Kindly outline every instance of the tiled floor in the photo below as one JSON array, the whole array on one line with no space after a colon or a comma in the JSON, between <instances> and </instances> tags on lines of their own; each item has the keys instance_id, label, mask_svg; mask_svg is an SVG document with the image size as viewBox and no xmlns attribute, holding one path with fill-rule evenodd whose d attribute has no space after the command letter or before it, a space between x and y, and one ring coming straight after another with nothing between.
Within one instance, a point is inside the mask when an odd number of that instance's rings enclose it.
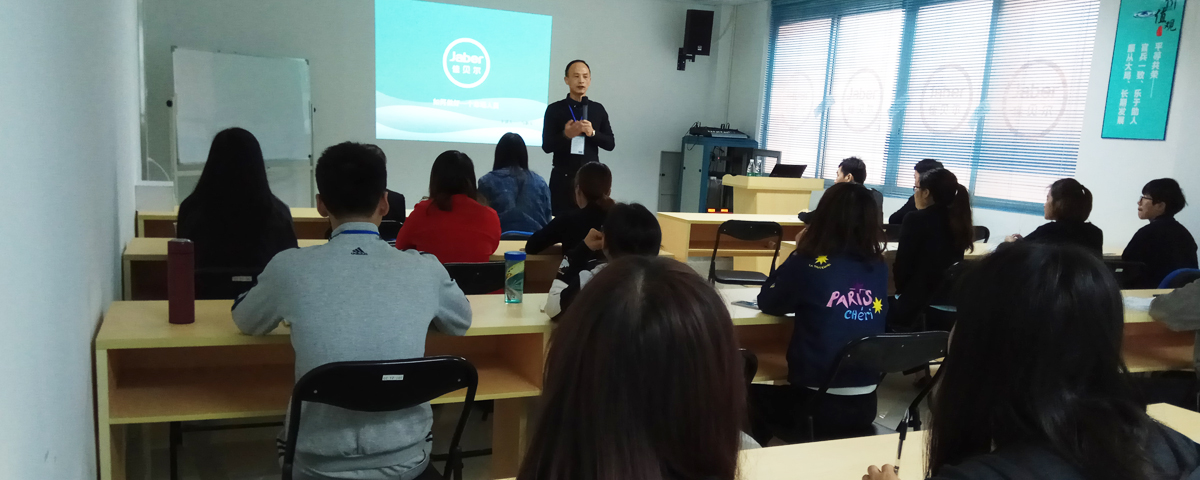
<instances>
[{"instance_id":1,"label":"tiled floor","mask_svg":"<svg viewBox=\"0 0 1200 480\"><path fill-rule=\"evenodd\" d=\"M185 437L179 460L180 480L272 480L281 478L274 443L279 427L261 428L189 433ZM166 426L158 425L146 427L132 427L129 440L128 471L130 480L169 479ZM879 388L879 416L875 422L892 430L896 427L904 410L918 391L913 387L914 377L889 376ZM461 409L460 405L446 405L435 409L434 441L434 453L444 453ZM464 434L463 449L468 451L490 448L491 421L482 421L481 411L473 412ZM466 480L490 480L490 456L467 458L464 476ZM704 276L708 273L708 259L692 259L689 264ZM730 268L729 259L719 259L717 268ZM924 419L928 417L927 411L922 413ZM440 462L437 466L440 470L444 467ZM282 421L278 418L266 420Z\"/></svg>"}]
</instances>

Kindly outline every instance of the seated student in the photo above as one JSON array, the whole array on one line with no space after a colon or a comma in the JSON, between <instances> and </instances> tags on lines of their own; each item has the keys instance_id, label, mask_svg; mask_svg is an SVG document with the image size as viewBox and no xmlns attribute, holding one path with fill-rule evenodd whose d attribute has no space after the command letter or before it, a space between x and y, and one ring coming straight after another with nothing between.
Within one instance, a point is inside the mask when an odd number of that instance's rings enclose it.
<instances>
[{"instance_id":1,"label":"seated student","mask_svg":"<svg viewBox=\"0 0 1200 480\"><path fill-rule=\"evenodd\" d=\"M468 262L472 263L487 262L498 247L501 232L499 218L494 210L479 203L472 160L465 154L451 150L440 154L432 165L428 199L418 203L402 227L396 239L396 249L413 249L433 254L443 263Z\"/></svg>"},{"instance_id":2,"label":"seated student","mask_svg":"<svg viewBox=\"0 0 1200 480\"><path fill-rule=\"evenodd\" d=\"M850 157L843 160L838 168L834 183L850 183L865 184L866 176L867 172L865 162L856 157ZM875 200L881 212L883 204L883 194L876 189L870 189L871 195ZM800 212L798 215L799 220L806 223L813 212ZM882 223L882 214L880 220Z\"/></svg>"},{"instance_id":3,"label":"seated student","mask_svg":"<svg viewBox=\"0 0 1200 480\"><path fill-rule=\"evenodd\" d=\"M1103 231L1087 221L1092 209L1092 193L1075 179L1065 178L1055 182L1050 186L1044 206L1044 218L1052 221L1041 226L1028 235L1023 237L1019 234L1008 235L1005 241L1011 243L1022 239L1032 242L1076 245L1091 251L1098 256L1103 256Z\"/></svg>"},{"instance_id":4,"label":"seated student","mask_svg":"<svg viewBox=\"0 0 1200 480\"><path fill-rule=\"evenodd\" d=\"M195 248L195 265L197 269L216 268L234 268L261 271L278 252L298 246L289 207L272 194L269 186L262 152L257 139L249 132L240 128L231 128L218 133L213 139L208 157L196 188L179 206L177 236L192 240ZM198 298L208 298L205 285L197 285Z\"/></svg>"},{"instance_id":5,"label":"seated student","mask_svg":"<svg viewBox=\"0 0 1200 480\"><path fill-rule=\"evenodd\" d=\"M606 266L605 260L611 261L627 255L658 256L661 244L661 230L656 216L643 206L637 203L629 204L617 203L610 208L603 227L603 232L593 229L585 240L565 254L556 278L551 286L544 310L552 319L556 319L570 304L579 291L598 273Z\"/></svg>"},{"instance_id":6,"label":"seated student","mask_svg":"<svg viewBox=\"0 0 1200 480\"><path fill-rule=\"evenodd\" d=\"M471 308L464 294L433 255L394 250L378 236L377 226L389 209L385 194L386 165L364 145L346 142L326 149L316 165L317 209L329 218L335 232L327 244L282 252L274 258L260 276L257 285L237 300L231 313L239 329L251 335L266 335L286 319L290 324L297 379L314 368L331 362L404 359L424 356L426 336L431 322L440 332L462 336L471 324ZM294 464L300 478L408 479L441 478L430 465L432 414L428 404L400 411L375 413L354 412L322 404L305 404ZM282 452L285 431L278 442Z\"/></svg>"},{"instance_id":7,"label":"seated student","mask_svg":"<svg viewBox=\"0 0 1200 480\"><path fill-rule=\"evenodd\" d=\"M1149 417L1129 381L1121 353L1124 311L1117 283L1100 259L1078 248L1023 242L995 252L966 274L960 290L957 322L930 406L928 462L929 477L940 480L1136 480L1197 478L1200 457L1195 442ZM897 480L891 464L869 468L866 480ZM914 464L905 476L920 478L921 466Z\"/></svg>"},{"instance_id":8,"label":"seated student","mask_svg":"<svg viewBox=\"0 0 1200 480\"><path fill-rule=\"evenodd\" d=\"M1169 293L1155 297L1150 305L1149 314L1155 320L1163 323L1173 331L1196 331L1197 341L1195 345L1194 360L1196 374L1200 376L1200 331L1200 279L1190 283Z\"/></svg>"},{"instance_id":9,"label":"seated student","mask_svg":"<svg viewBox=\"0 0 1200 480\"><path fill-rule=\"evenodd\" d=\"M908 214L916 211L915 194L907 200L904 205L889 217L888 222L889 225L902 225L904 219ZM934 169L943 169L945 168L941 162L931 159L923 159L915 164L914 169L914 186L919 183L921 175Z\"/></svg>"},{"instance_id":10,"label":"seated student","mask_svg":"<svg viewBox=\"0 0 1200 480\"><path fill-rule=\"evenodd\" d=\"M758 305L762 312L773 315L795 314L795 325L787 353L789 386L752 385L754 439L765 444L773 435L802 428L809 413L805 408L826 380L842 348L851 341L885 331L888 270L883 256L884 240L878 207L868 189L858 184L842 183L831 186L824 194L806 229L798 239L795 252L773 273L758 295ZM844 369L825 397L817 401L814 430L818 438L834 438L869 433L876 413L876 374Z\"/></svg>"},{"instance_id":11,"label":"seated student","mask_svg":"<svg viewBox=\"0 0 1200 480\"><path fill-rule=\"evenodd\" d=\"M596 276L565 313L552 338L546 361L541 419L534 430L517 480L593 480L736 479L739 446L748 445L740 431L745 414L745 384L743 365L727 306L714 289L688 266L670 259L632 255L616 260Z\"/></svg>"},{"instance_id":12,"label":"seated student","mask_svg":"<svg viewBox=\"0 0 1200 480\"><path fill-rule=\"evenodd\" d=\"M493 170L478 180L478 191L498 214L503 232L514 231L534 232L544 227L551 219L550 194L549 187L543 178L529 169L527 147L521 136L515 133L506 133L496 146Z\"/></svg>"},{"instance_id":13,"label":"seated student","mask_svg":"<svg viewBox=\"0 0 1200 480\"><path fill-rule=\"evenodd\" d=\"M389 205L389 213L382 218L386 221L396 221L402 224L406 218L406 206L405 197L401 194L388 189L386 192ZM382 158L386 164L386 155L381 148L373 144L362 144L367 148Z\"/></svg>"},{"instance_id":14,"label":"seated student","mask_svg":"<svg viewBox=\"0 0 1200 480\"><path fill-rule=\"evenodd\" d=\"M924 311L939 290L950 267L963 260L965 251L973 248L974 232L970 196L966 188L958 182L954 174L944 169L933 169L921 174L914 195L915 202L918 210L907 215L902 225L898 248L892 269L897 296L888 315L888 327L894 331L911 331L920 327L920 320Z\"/></svg>"},{"instance_id":15,"label":"seated student","mask_svg":"<svg viewBox=\"0 0 1200 480\"><path fill-rule=\"evenodd\" d=\"M575 197L579 209L554 218L543 228L534 233L527 241L525 250L529 254L537 254L556 244L561 244L563 252L568 252L584 240L592 229L600 229L609 209L615 202L610 198L612 179L611 172L607 166L598 162L589 162L580 167L576 175L575 184Z\"/></svg>"},{"instance_id":16,"label":"seated student","mask_svg":"<svg viewBox=\"0 0 1200 480\"><path fill-rule=\"evenodd\" d=\"M1130 241L1121 256L1124 261L1145 263L1149 268L1146 276L1138 288L1156 288L1166 276L1177 269L1186 268L1197 268L1197 244L1190 232L1173 217L1187 205L1186 199L1179 185L1174 179L1165 178L1149 181L1142 190L1142 195L1138 203L1138 219L1150 220L1149 224L1138 230Z\"/></svg>"}]
</instances>

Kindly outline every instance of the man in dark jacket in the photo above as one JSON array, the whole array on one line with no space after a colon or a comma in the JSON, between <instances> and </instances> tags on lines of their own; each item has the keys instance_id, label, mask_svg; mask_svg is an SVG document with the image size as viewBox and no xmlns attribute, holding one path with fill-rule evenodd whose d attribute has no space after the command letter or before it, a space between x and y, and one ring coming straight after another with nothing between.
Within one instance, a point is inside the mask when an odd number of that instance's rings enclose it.
<instances>
[{"instance_id":1,"label":"man in dark jacket","mask_svg":"<svg viewBox=\"0 0 1200 480\"><path fill-rule=\"evenodd\" d=\"M576 204L574 192L574 175L584 163L599 161L598 152L600 148L611 151L615 148L615 140L607 112L600 103L592 101L585 96L591 82L590 68L584 60L574 60L567 65L564 82L571 88L567 98L549 105L546 110L543 124L542 147L544 152L553 154L553 167L549 183L553 216L559 216L579 208Z\"/></svg>"}]
</instances>

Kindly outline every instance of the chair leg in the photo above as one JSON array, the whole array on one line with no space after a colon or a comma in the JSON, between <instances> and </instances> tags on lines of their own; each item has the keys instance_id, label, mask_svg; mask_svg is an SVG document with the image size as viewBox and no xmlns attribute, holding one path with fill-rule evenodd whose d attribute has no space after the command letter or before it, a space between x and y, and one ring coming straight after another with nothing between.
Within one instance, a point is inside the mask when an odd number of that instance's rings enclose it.
<instances>
[{"instance_id":1,"label":"chair leg","mask_svg":"<svg viewBox=\"0 0 1200 480\"><path fill-rule=\"evenodd\" d=\"M178 449L182 442L182 433L181 422L170 422L169 427L169 470L170 480L178 480Z\"/></svg>"}]
</instances>

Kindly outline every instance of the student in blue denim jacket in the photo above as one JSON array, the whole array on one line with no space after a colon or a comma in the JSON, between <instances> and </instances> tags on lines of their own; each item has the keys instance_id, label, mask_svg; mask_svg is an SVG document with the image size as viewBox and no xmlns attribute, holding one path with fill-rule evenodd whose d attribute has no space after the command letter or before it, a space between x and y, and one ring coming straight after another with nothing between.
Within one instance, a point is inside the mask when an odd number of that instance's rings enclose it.
<instances>
[{"instance_id":1,"label":"student in blue denim jacket","mask_svg":"<svg viewBox=\"0 0 1200 480\"><path fill-rule=\"evenodd\" d=\"M550 194L547 182L528 167L528 152L523 138L518 134L510 132L504 135L496 146L493 170L478 180L478 192L484 196L488 203L499 215L502 232L514 231L537 232L551 220Z\"/></svg>"}]
</instances>

